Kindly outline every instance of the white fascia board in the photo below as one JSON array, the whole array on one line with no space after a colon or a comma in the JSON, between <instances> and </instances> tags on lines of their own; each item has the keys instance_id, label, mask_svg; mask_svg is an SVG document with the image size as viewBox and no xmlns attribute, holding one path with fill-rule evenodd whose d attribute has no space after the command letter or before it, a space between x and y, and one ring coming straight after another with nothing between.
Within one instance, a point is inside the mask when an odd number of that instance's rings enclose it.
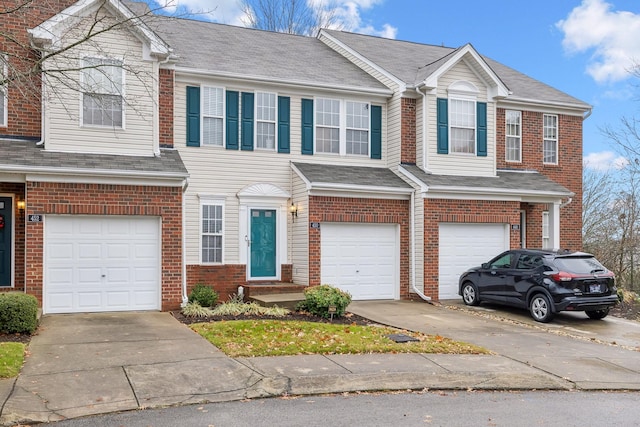
<instances>
[{"instance_id":1,"label":"white fascia board","mask_svg":"<svg viewBox=\"0 0 640 427\"><path fill-rule=\"evenodd\" d=\"M398 85L400 94L407 90L406 83L395 76L377 64L371 61L344 43L333 37L327 33L322 29L318 35L318 39L322 42L322 37L325 37L335 43L355 57L362 61L391 80Z\"/></svg>"},{"instance_id":2,"label":"white fascia board","mask_svg":"<svg viewBox=\"0 0 640 427\"><path fill-rule=\"evenodd\" d=\"M24 174L16 173L0 173L0 182L11 183L25 183L26 181L25 176Z\"/></svg>"},{"instance_id":3,"label":"white fascia board","mask_svg":"<svg viewBox=\"0 0 640 427\"><path fill-rule=\"evenodd\" d=\"M341 189L322 189L314 188L308 192L309 196L323 196L330 197L353 198L361 199L364 198L398 200L410 200L410 194L402 193L393 193L372 191L368 191L365 189L355 191L355 190L350 191Z\"/></svg>"},{"instance_id":4,"label":"white fascia board","mask_svg":"<svg viewBox=\"0 0 640 427\"><path fill-rule=\"evenodd\" d=\"M174 180L162 179L162 177L155 177L143 178L120 176L106 176L84 175L65 175L42 173L30 173L26 175L26 182L72 183L93 184L123 185L142 186L177 187L183 187L186 179Z\"/></svg>"},{"instance_id":5,"label":"white fascia board","mask_svg":"<svg viewBox=\"0 0 640 427\"><path fill-rule=\"evenodd\" d=\"M150 53L158 56L165 57L171 53L171 48L159 37L138 17L127 7L120 0L106 0L111 7L127 20L131 22L130 28L141 37L149 44ZM55 33L55 28L59 25L97 3L100 0L80 0L34 28L27 30L34 40L49 42L55 44L57 37Z\"/></svg>"},{"instance_id":6,"label":"white fascia board","mask_svg":"<svg viewBox=\"0 0 640 427\"><path fill-rule=\"evenodd\" d=\"M515 197L519 200L523 200L526 198L546 199L548 203L550 199L560 199L568 197L573 197L574 193L557 192L553 191L547 191L512 189L504 189L476 187L437 186L427 186L427 191L422 193L424 198L436 198L436 195L444 194L457 196L454 198L461 198L458 196L466 194L476 198L480 195L502 196L509 197Z\"/></svg>"},{"instance_id":7,"label":"white fascia board","mask_svg":"<svg viewBox=\"0 0 640 427\"><path fill-rule=\"evenodd\" d=\"M418 178L413 174L404 168L400 165L399 164L398 170L399 172L420 188L421 193L425 193L428 191L428 187Z\"/></svg>"},{"instance_id":8,"label":"white fascia board","mask_svg":"<svg viewBox=\"0 0 640 427\"><path fill-rule=\"evenodd\" d=\"M319 191L344 192L378 194L392 194L409 196L414 190L411 188L383 187L385 186L367 186L351 184L323 183L311 183L310 192Z\"/></svg>"},{"instance_id":9,"label":"white fascia board","mask_svg":"<svg viewBox=\"0 0 640 427\"><path fill-rule=\"evenodd\" d=\"M311 183L291 161L291 167L292 169L301 180L305 183L306 189L308 192L311 188Z\"/></svg>"},{"instance_id":10,"label":"white fascia board","mask_svg":"<svg viewBox=\"0 0 640 427\"><path fill-rule=\"evenodd\" d=\"M500 98L508 96L509 90L503 82L478 53L471 44L466 44L452 55L450 58L433 73L425 79L422 85L428 88L433 88L437 87L439 78L448 71L455 65L463 59L465 55L469 54L490 77L495 88L492 92L494 97Z\"/></svg>"},{"instance_id":11,"label":"white fascia board","mask_svg":"<svg viewBox=\"0 0 640 427\"><path fill-rule=\"evenodd\" d=\"M571 115L578 116L582 116L592 110L593 107L590 105L543 101L531 99L519 98L511 96L499 100L496 107L501 108L519 110L524 110L528 111Z\"/></svg>"},{"instance_id":12,"label":"white fascia board","mask_svg":"<svg viewBox=\"0 0 640 427\"><path fill-rule=\"evenodd\" d=\"M122 177L136 179L147 178L162 181L182 181L190 176L182 173L173 173L158 171L139 171L119 170L97 169L63 168L11 165L0 165L1 172L32 174L44 174L54 176L68 176L72 177L85 176L108 177Z\"/></svg>"},{"instance_id":13,"label":"white fascia board","mask_svg":"<svg viewBox=\"0 0 640 427\"><path fill-rule=\"evenodd\" d=\"M222 78L234 81L245 82L265 83L290 88L307 88L317 90L325 90L333 92L356 94L373 95L387 99L393 95L393 91L389 89L356 87L344 85L313 83L306 81L277 79L261 76L255 76L235 73L215 72L208 70L179 67L176 65L175 72L185 76L200 77Z\"/></svg>"}]
</instances>

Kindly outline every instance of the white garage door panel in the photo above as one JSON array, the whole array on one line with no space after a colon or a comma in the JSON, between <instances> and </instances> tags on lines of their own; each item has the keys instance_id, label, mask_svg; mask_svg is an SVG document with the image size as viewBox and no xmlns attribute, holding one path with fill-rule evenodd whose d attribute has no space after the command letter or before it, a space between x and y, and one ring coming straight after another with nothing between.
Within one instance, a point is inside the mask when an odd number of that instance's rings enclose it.
<instances>
[{"instance_id":1,"label":"white garage door panel","mask_svg":"<svg viewBox=\"0 0 640 427\"><path fill-rule=\"evenodd\" d=\"M399 278L398 269L399 251L397 226L390 224L355 224L351 223L329 224L323 223L321 227L321 280L323 284L329 284L351 293L353 300L384 299L394 299L398 297L399 287Z\"/></svg>"},{"instance_id":2,"label":"white garage door panel","mask_svg":"<svg viewBox=\"0 0 640 427\"><path fill-rule=\"evenodd\" d=\"M509 239L508 226L504 224L472 224L444 223L439 225L439 299L454 299L461 298L458 294L458 280L460 275L469 268L477 266L509 248Z\"/></svg>"},{"instance_id":3,"label":"white garage door panel","mask_svg":"<svg viewBox=\"0 0 640 427\"><path fill-rule=\"evenodd\" d=\"M107 311L156 310L160 308L160 256L159 219L152 217L46 216L45 221L45 284L44 309L46 313L61 313Z\"/></svg>"}]
</instances>

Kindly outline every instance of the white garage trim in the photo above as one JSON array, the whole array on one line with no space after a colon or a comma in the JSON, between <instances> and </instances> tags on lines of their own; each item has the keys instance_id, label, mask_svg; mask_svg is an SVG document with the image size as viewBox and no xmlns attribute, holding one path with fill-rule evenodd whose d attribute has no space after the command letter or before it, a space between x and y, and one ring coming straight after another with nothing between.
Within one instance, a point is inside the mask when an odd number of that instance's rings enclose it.
<instances>
[{"instance_id":1,"label":"white garage trim","mask_svg":"<svg viewBox=\"0 0 640 427\"><path fill-rule=\"evenodd\" d=\"M477 266L488 261L494 256L508 249L510 245L508 224L496 223L440 223L439 228L439 299L458 299L458 280L460 275L469 268Z\"/></svg>"},{"instance_id":2,"label":"white garage trim","mask_svg":"<svg viewBox=\"0 0 640 427\"><path fill-rule=\"evenodd\" d=\"M400 251L399 226L395 224L337 223L322 223L320 231L321 235L321 283L332 285L350 293L354 300L399 299L399 265Z\"/></svg>"},{"instance_id":3,"label":"white garage trim","mask_svg":"<svg viewBox=\"0 0 640 427\"><path fill-rule=\"evenodd\" d=\"M110 311L159 310L161 306L161 226L159 217L133 216L116 216L46 215L44 219L44 276L43 309L44 313L103 312Z\"/></svg>"}]
</instances>

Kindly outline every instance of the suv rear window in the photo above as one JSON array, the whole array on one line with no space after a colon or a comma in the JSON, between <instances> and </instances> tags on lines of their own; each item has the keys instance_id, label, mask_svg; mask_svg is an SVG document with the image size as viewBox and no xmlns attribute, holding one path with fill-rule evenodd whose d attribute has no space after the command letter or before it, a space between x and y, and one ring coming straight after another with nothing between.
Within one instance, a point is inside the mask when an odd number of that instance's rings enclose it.
<instances>
[{"instance_id":1,"label":"suv rear window","mask_svg":"<svg viewBox=\"0 0 640 427\"><path fill-rule=\"evenodd\" d=\"M588 257L583 256L579 257L557 257L554 261L558 269L567 272L577 274L592 274L601 271L603 272L607 270L593 257Z\"/></svg>"}]
</instances>

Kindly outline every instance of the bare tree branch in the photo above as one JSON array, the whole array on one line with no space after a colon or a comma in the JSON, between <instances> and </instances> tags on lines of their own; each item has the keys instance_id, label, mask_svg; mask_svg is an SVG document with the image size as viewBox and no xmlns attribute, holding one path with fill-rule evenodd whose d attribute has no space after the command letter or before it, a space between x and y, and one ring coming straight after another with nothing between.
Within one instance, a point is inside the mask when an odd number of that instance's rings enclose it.
<instances>
[{"instance_id":1,"label":"bare tree branch","mask_svg":"<svg viewBox=\"0 0 640 427\"><path fill-rule=\"evenodd\" d=\"M320 29L330 27L334 28L339 27L336 17L335 9L330 8L325 2L315 2L313 6L306 0L241 0L241 8L244 15L242 21L247 27L277 32L310 36L316 36Z\"/></svg>"}]
</instances>

